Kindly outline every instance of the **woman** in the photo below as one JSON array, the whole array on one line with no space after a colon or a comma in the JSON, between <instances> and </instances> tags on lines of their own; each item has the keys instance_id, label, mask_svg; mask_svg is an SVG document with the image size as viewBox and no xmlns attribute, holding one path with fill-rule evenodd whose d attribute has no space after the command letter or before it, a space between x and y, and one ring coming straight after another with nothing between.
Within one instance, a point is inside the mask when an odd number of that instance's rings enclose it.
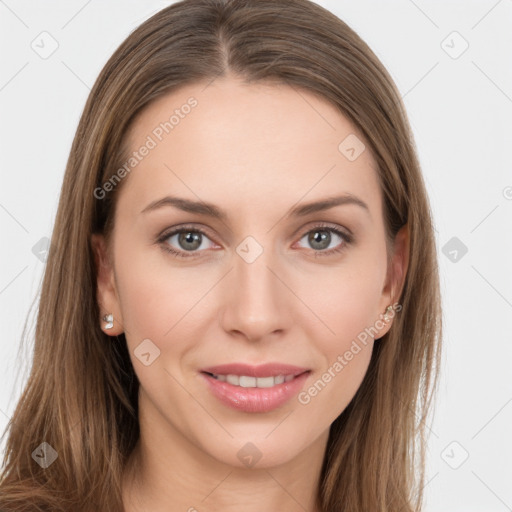
<instances>
[{"instance_id":1,"label":"woman","mask_svg":"<svg viewBox=\"0 0 512 512\"><path fill-rule=\"evenodd\" d=\"M107 62L90 94L74 140L65 175L41 294L31 375L8 428L7 446L0 484L0 510L105 511L224 510L411 511L421 509L425 442L424 424L436 387L441 335L441 311L436 252L431 213L406 114L393 80L366 44L341 20L309 0L185 0L160 11L134 31Z\"/></svg>"}]
</instances>

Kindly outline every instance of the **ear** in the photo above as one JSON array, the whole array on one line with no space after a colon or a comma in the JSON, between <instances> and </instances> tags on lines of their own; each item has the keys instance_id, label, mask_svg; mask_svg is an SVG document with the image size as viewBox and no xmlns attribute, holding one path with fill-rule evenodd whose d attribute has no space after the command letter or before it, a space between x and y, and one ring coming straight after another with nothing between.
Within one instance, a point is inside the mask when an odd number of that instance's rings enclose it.
<instances>
[{"instance_id":1,"label":"ear","mask_svg":"<svg viewBox=\"0 0 512 512\"><path fill-rule=\"evenodd\" d=\"M97 300L100 311L100 324L103 331L110 336L116 336L123 332L123 325L119 301L115 284L113 264L110 254L107 249L106 241L104 236L100 234L91 234L91 244L94 255L97 281ZM108 314L113 314L113 327L109 329L104 328L107 324L102 317Z\"/></svg>"},{"instance_id":2,"label":"ear","mask_svg":"<svg viewBox=\"0 0 512 512\"><path fill-rule=\"evenodd\" d=\"M376 325L380 330L378 336L379 338L385 335L389 330L396 312L402 310L402 306L396 302L401 295L405 281L406 276L409 263L409 253L410 243L409 234L409 227L406 223L398 232L395 237L393 248L393 254L388 268L385 286L382 293L381 303L381 314ZM392 310L387 311L388 322L383 319L387 306L392 306Z\"/></svg>"}]
</instances>

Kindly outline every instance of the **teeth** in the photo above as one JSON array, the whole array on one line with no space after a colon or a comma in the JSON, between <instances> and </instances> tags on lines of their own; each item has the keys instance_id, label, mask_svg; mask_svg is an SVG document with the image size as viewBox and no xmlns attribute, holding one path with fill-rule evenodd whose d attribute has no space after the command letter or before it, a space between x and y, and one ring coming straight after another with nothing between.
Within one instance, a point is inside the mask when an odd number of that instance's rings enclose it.
<instances>
[{"instance_id":1,"label":"teeth","mask_svg":"<svg viewBox=\"0 0 512 512\"><path fill-rule=\"evenodd\" d=\"M264 388L268 388L293 380L294 375L280 375L273 377L263 377L241 376L229 374L227 375L214 375L212 376L218 380L226 382L233 385L248 388L253 387Z\"/></svg>"},{"instance_id":2,"label":"teeth","mask_svg":"<svg viewBox=\"0 0 512 512\"><path fill-rule=\"evenodd\" d=\"M239 376L230 374L226 376L226 381L230 384L234 385L239 386Z\"/></svg>"}]
</instances>

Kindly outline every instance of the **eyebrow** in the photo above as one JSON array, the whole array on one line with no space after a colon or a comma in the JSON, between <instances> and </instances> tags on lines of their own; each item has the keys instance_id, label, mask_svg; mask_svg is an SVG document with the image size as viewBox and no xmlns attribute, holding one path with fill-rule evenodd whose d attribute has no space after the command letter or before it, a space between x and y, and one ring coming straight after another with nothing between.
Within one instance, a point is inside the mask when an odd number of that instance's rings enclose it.
<instances>
[{"instance_id":1,"label":"eyebrow","mask_svg":"<svg viewBox=\"0 0 512 512\"><path fill-rule=\"evenodd\" d=\"M141 211L141 214L151 212L166 206L172 206L183 211L209 216L222 221L226 221L228 217L226 213L218 207L211 203L170 196L167 196L152 202ZM369 214L369 208L367 204L359 198L351 194L347 193L340 196L329 197L324 199L298 205L290 209L285 217L302 217L314 213L330 209L337 206L346 205L355 205L361 207Z\"/></svg>"}]
</instances>

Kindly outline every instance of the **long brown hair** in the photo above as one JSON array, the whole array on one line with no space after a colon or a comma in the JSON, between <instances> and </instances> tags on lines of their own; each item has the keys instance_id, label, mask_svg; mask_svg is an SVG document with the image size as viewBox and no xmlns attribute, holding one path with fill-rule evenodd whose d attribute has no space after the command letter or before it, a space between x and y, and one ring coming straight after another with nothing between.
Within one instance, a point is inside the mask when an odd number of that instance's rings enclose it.
<instances>
[{"instance_id":1,"label":"long brown hair","mask_svg":"<svg viewBox=\"0 0 512 512\"><path fill-rule=\"evenodd\" d=\"M139 436L137 400L139 385L127 351L124 333L113 341L99 327L100 310L96 295L96 268L91 242L91 233L111 234L115 201L124 181L100 201L93 191L108 181L127 158L126 133L134 119L150 102L184 85L200 81L208 82L229 72L244 78L247 82L272 81L312 92L327 100L358 128L378 165L378 173L383 195L386 233L390 241L406 223L410 235L409 264L399 303L403 306L388 333L375 344L368 372L352 401L331 426L318 494L322 512L409 512L421 509L426 439L425 424L437 386L442 327L438 268L432 217L412 135L400 94L385 68L364 41L333 13L307 0L185 0L173 4L148 19L121 44L103 68L89 96L74 139L66 169L43 281L35 334L33 363L29 379L6 431L8 435L0 482L0 510L81 511L92 510L122 511L121 486L124 465ZM58 453L57 461L45 468L36 463L32 453L45 441Z\"/></svg>"}]
</instances>

